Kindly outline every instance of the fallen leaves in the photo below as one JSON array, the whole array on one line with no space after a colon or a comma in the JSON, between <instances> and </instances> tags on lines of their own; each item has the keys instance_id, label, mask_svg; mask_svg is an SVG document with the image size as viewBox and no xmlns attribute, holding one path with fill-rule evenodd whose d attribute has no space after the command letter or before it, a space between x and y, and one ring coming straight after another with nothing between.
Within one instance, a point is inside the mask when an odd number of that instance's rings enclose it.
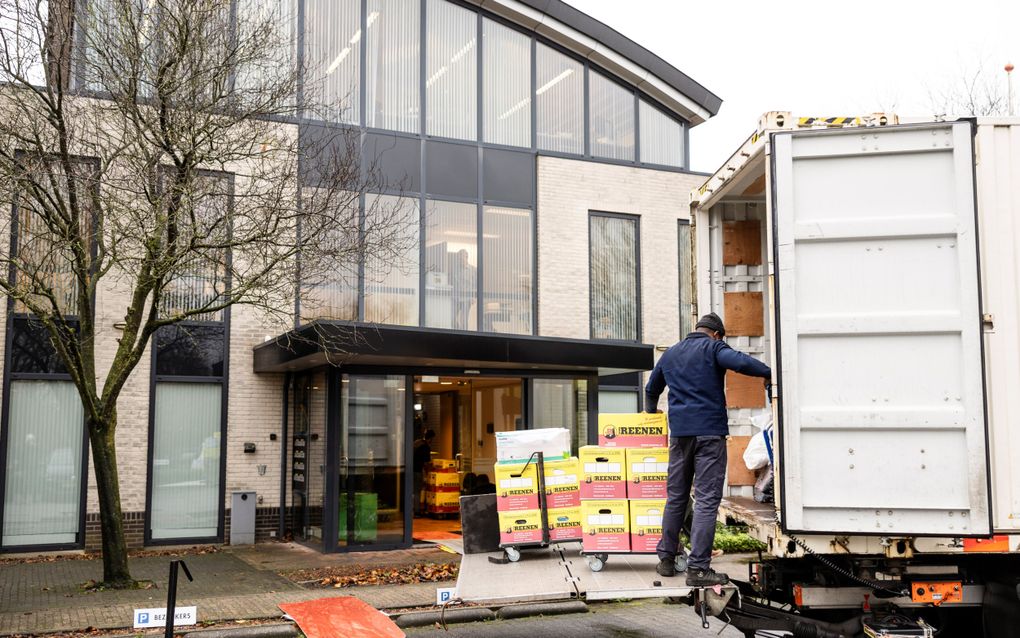
<instances>
[{"instance_id":1,"label":"fallen leaves","mask_svg":"<svg viewBox=\"0 0 1020 638\"><path fill-rule=\"evenodd\" d=\"M451 563L434 563L428 562L398 567L369 569L354 573L337 575L326 575L313 582L315 586L340 588L347 587L371 585L385 585L448 581L456 579L459 568L459 564Z\"/></svg>"}]
</instances>

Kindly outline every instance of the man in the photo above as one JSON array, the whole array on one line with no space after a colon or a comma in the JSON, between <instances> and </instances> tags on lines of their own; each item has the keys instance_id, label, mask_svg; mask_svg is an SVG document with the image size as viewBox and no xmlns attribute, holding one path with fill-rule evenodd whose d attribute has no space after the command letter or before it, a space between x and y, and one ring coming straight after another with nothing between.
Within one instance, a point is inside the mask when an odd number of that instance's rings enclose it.
<instances>
[{"instance_id":1,"label":"man","mask_svg":"<svg viewBox=\"0 0 1020 638\"><path fill-rule=\"evenodd\" d=\"M667 577L675 576L675 559L679 551L679 537L693 482L695 500L694 515L691 527L691 550L686 581L688 586L705 587L728 583L728 576L711 570L710 563L716 523L726 471L726 440L728 426L724 381L726 370L763 378L767 383L771 376L771 369L760 361L732 349L722 340L725 335L724 323L715 313L702 316L696 325L696 330L662 355L651 374L645 390L645 410L656 413L658 400L664 388L669 387L669 462L667 484L667 502L663 516L663 535L656 549L660 560L656 572Z\"/></svg>"},{"instance_id":2,"label":"man","mask_svg":"<svg viewBox=\"0 0 1020 638\"><path fill-rule=\"evenodd\" d=\"M414 511L415 515L423 515L423 509L422 505L424 486L424 473L426 466L431 460L431 443L436 433L431 429L426 429L423 433L422 437L413 443L413 471L414 493Z\"/></svg>"}]
</instances>

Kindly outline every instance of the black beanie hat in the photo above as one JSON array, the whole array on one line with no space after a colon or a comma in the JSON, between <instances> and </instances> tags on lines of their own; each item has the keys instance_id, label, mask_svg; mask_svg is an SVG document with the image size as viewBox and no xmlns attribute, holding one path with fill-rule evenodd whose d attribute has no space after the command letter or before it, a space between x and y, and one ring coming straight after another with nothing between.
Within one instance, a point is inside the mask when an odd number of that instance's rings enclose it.
<instances>
[{"instance_id":1,"label":"black beanie hat","mask_svg":"<svg viewBox=\"0 0 1020 638\"><path fill-rule=\"evenodd\" d=\"M700 318L696 325L696 328L706 328L714 332L718 332L721 336L725 336L725 328L723 322L719 316L713 312L705 315Z\"/></svg>"}]
</instances>

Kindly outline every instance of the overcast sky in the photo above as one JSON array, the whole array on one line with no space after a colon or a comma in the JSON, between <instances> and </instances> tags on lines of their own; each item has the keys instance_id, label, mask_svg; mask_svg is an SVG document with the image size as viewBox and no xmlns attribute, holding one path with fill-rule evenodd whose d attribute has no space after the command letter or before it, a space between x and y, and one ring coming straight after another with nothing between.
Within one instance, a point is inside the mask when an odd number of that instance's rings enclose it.
<instances>
[{"instance_id":1,"label":"overcast sky","mask_svg":"<svg viewBox=\"0 0 1020 638\"><path fill-rule=\"evenodd\" d=\"M720 114L691 130L691 169L712 173L752 131L763 111L786 110L797 116L854 115L888 109L902 115L929 115L933 112L929 93L957 83L959 77L982 66L1005 87L1004 65L1009 60L1020 67L1020 0L976 0L949 3L936 0L860 0L856 2L717 0L694 2L679 0L567 0L570 4L600 20L654 52L722 98ZM1014 71L1014 95L1020 98L1020 71ZM1020 114L1019 98L1014 111Z\"/></svg>"}]
</instances>

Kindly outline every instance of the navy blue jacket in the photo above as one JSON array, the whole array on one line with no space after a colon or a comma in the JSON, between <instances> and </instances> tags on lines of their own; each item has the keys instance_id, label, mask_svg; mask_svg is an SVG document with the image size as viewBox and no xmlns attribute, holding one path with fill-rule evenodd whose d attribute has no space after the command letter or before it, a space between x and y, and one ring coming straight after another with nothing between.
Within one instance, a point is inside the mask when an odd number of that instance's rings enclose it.
<instances>
[{"instance_id":1,"label":"navy blue jacket","mask_svg":"<svg viewBox=\"0 0 1020 638\"><path fill-rule=\"evenodd\" d=\"M714 340L706 333L694 332L662 354L652 372L645 389L645 407L647 412L655 412L659 397L665 388L669 387L669 402L668 415L670 436L725 436L729 433L724 385L725 371L732 370L742 374L771 379L770 367L746 354L734 350L721 340Z\"/></svg>"}]
</instances>

